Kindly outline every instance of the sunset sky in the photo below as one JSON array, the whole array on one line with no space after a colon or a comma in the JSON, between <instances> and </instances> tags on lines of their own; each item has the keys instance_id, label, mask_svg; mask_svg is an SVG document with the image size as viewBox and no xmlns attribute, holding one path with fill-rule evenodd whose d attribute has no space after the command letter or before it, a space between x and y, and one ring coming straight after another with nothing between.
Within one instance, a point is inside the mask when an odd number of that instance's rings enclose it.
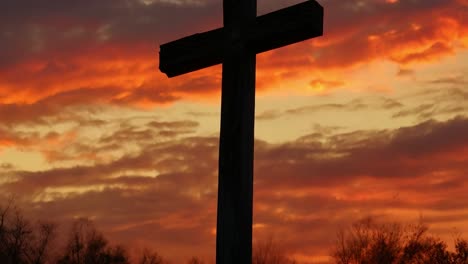
<instances>
[{"instance_id":1,"label":"sunset sky","mask_svg":"<svg viewBox=\"0 0 468 264\"><path fill-rule=\"evenodd\" d=\"M216 66L170 79L158 70L159 45L182 37L222 26L222 0L2 0L0 6L0 198L13 195L25 214L34 219L51 219L64 225L79 217L91 218L111 241L134 247L151 247L175 263L181 263L195 254L211 262L215 252L218 140L220 117L221 66ZM454 234L468 235L468 0L319 0L325 10L324 36L257 55L254 193L254 239L259 240L272 236L298 260L304 263L327 263L329 250L338 229L366 216L387 220L415 222L422 216L433 232L451 243ZM296 4L304 0L258 0L258 15Z\"/></svg>"}]
</instances>

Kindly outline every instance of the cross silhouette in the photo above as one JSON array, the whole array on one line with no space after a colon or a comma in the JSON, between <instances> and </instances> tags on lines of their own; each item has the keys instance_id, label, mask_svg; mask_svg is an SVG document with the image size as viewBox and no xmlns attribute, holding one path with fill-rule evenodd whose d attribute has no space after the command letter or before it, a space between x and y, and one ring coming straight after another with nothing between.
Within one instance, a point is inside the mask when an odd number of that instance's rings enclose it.
<instances>
[{"instance_id":1,"label":"cross silhouette","mask_svg":"<svg viewBox=\"0 0 468 264\"><path fill-rule=\"evenodd\" d=\"M252 227L254 122L256 54L323 35L323 7L314 0L310 0L272 13L257 17L256 11L257 0L223 0L223 17L224 27L186 37L160 46L160 70L172 77L214 65L222 63L222 92L219 160L217 229L216 236L216 264L246 264L252 262Z\"/></svg>"}]
</instances>

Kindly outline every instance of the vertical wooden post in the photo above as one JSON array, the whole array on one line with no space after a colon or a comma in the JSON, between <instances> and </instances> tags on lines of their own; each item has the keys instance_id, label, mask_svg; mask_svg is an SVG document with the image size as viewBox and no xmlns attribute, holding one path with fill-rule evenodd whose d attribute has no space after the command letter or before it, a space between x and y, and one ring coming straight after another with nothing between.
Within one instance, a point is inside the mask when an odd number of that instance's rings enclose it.
<instances>
[{"instance_id":1,"label":"vertical wooden post","mask_svg":"<svg viewBox=\"0 0 468 264\"><path fill-rule=\"evenodd\" d=\"M161 45L160 58L160 69L170 77L176 76L223 62L222 86L221 124L219 156L218 203L216 249L216 264L248 264L252 262L253 176L255 81L256 53L265 51L322 35L323 31L323 9L317 2L312 0L256 18L256 0L223 0L224 20L224 28L194 35Z\"/></svg>"},{"instance_id":2,"label":"vertical wooden post","mask_svg":"<svg viewBox=\"0 0 468 264\"><path fill-rule=\"evenodd\" d=\"M254 24L256 16L256 0L224 0L224 25L226 34L223 65L222 84L221 124L220 139L219 162L218 203L216 257L216 264L250 264L252 260L252 227L253 195L253 155L254 133L255 85L255 52L247 49L245 33L248 28Z\"/></svg>"}]
</instances>

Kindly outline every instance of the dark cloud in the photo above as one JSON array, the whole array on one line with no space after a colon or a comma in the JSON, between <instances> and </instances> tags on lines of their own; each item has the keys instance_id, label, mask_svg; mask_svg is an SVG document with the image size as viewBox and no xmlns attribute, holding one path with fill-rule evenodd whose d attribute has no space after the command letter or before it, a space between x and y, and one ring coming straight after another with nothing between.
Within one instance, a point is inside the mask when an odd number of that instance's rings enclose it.
<instances>
[{"instance_id":1,"label":"dark cloud","mask_svg":"<svg viewBox=\"0 0 468 264\"><path fill-rule=\"evenodd\" d=\"M468 139L468 120L464 116L441 122L429 121L413 126L390 130L340 133L338 128L320 128L321 132L282 144L272 144L259 140L255 141L255 223L262 227L255 228L255 237L260 238L272 233L282 238L287 249L304 254L326 254L322 249L331 242L330 232L364 214L383 216L385 208L405 210L436 210L450 216L451 210L464 208L462 201L468 199L465 182ZM35 201L27 207L32 215L46 215L61 221L80 216L91 216L111 236L124 242L137 238L165 252L173 252L177 247L179 254L168 254L175 259L182 258L179 252L196 253L191 245L205 245L196 248L200 254L210 256L214 251L214 233L216 209L218 139L214 137L186 137L171 141L143 140L147 135L128 133L128 125L122 128L120 136L108 142L132 142L141 146L138 152L126 154L109 162L36 171L20 171L10 168L8 182L0 182L1 193L15 193L24 202ZM195 123L185 121L175 122L153 121L147 127L155 126L159 129L169 126L177 130L195 126ZM431 219L437 224L444 219ZM52 132L48 137L58 136Z\"/></svg>"},{"instance_id":2,"label":"dark cloud","mask_svg":"<svg viewBox=\"0 0 468 264\"><path fill-rule=\"evenodd\" d=\"M192 117L210 117L214 116L219 117L220 115L220 113L218 112L211 112L193 111L188 111L190 112L186 112L185 114Z\"/></svg>"},{"instance_id":3,"label":"dark cloud","mask_svg":"<svg viewBox=\"0 0 468 264\"><path fill-rule=\"evenodd\" d=\"M0 104L0 114L2 118L0 121L0 125L4 125L9 126L21 124L32 125L40 125L55 124L65 122L74 122L84 124L85 121L89 125L92 123L96 125L103 124L104 120L84 120L81 116L84 112L90 114L97 112L105 107L110 105L119 106L123 108L147 104L151 105L171 102L177 99L175 95L149 88L143 87L134 89L129 91L115 87L101 87L97 89L83 88L56 93L30 104L26 103Z\"/></svg>"},{"instance_id":4,"label":"dark cloud","mask_svg":"<svg viewBox=\"0 0 468 264\"><path fill-rule=\"evenodd\" d=\"M433 114L435 106L434 104L424 104L417 106L413 107L410 109L403 110L392 115L394 116L391 117L395 118L411 116L417 115L420 118L425 118L425 119L429 118L434 115Z\"/></svg>"},{"instance_id":5,"label":"dark cloud","mask_svg":"<svg viewBox=\"0 0 468 264\"><path fill-rule=\"evenodd\" d=\"M367 105L362 103L361 100L354 100L347 103L343 104L336 103L328 104L315 105L302 107L291 109L286 110L285 113L294 115L299 114L303 114L312 113L320 111L334 110L343 111L355 111L365 109L368 107Z\"/></svg>"},{"instance_id":6,"label":"dark cloud","mask_svg":"<svg viewBox=\"0 0 468 264\"><path fill-rule=\"evenodd\" d=\"M103 128L110 130L97 137L94 140L87 137L76 137L73 141L69 140L59 149L55 148L41 148L40 150L47 158L48 162L67 161L78 161L86 160L100 162L120 154L117 153L126 153L131 146L135 151L139 151L145 146L154 142L163 142L169 140L175 140L180 137L189 135L195 133L199 125L197 122L188 120L176 121L153 121L149 122L145 125L136 125L132 124L132 119L124 119L115 121ZM64 135L56 135L60 138Z\"/></svg>"},{"instance_id":7,"label":"dark cloud","mask_svg":"<svg viewBox=\"0 0 468 264\"><path fill-rule=\"evenodd\" d=\"M397 76L409 76L414 74L414 71L410 69L408 69L400 68L397 74Z\"/></svg>"},{"instance_id":8,"label":"dark cloud","mask_svg":"<svg viewBox=\"0 0 468 264\"><path fill-rule=\"evenodd\" d=\"M9 129L4 128L0 125L0 150L1 152L3 148L8 147L25 147L30 146L37 142L41 139L40 133L34 131L32 132L16 131L12 131Z\"/></svg>"},{"instance_id":9,"label":"dark cloud","mask_svg":"<svg viewBox=\"0 0 468 264\"><path fill-rule=\"evenodd\" d=\"M274 109L276 110L267 110L262 112L258 114L256 114L255 119L259 121L265 120L269 120L276 119L282 116L283 115L281 112L281 111Z\"/></svg>"},{"instance_id":10,"label":"dark cloud","mask_svg":"<svg viewBox=\"0 0 468 264\"><path fill-rule=\"evenodd\" d=\"M394 118L410 117L420 121L428 120L432 118L440 118L444 119L453 117L457 115L466 115L467 111L466 102L468 98L468 87L464 78L457 75L456 77L443 77L421 82L422 83L427 85L428 83L438 87L436 88L429 87L420 92L406 94L402 100L413 100L421 103L415 106L410 104L405 105L401 105L397 108L394 108L395 112L390 115Z\"/></svg>"},{"instance_id":11,"label":"dark cloud","mask_svg":"<svg viewBox=\"0 0 468 264\"><path fill-rule=\"evenodd\" d=\"M451 55L455 53L455 51L451 46L441 42L436 42L426 49L422 51L418 52L415 52L406 54L400 58L396 57L393 57L393 60L400 63L405 64L412 62L427 61L432 59L433 58L442 57L445 55Z\"/></svg>"},{"instance_id":12,"label":"dark cloud","mask_svg":"<svg viewBox=\"0 0 468 264\"><path fill-rule=\"evenodd\" d=\"M258 173L268 175L278 184L298 187L306 185L329 184L335 184L340 181L344 182L355 177L369 176L378 178L397 177L416 177L425 175L431 171L445 170L445 166L462 169L464 160L451 160L449 153L455 153L462 150L467 143L467 138L464 136L468 129L466 119L459 118L443 123L439 123L432 121L425 122L413 127L401 128L395 131L357 132L332 136L325 145L319 141L290 143L271 149L261 149L257 155ZM440 161L432 163L430 167L425 166L426 160L434 158L434 155L439 156ZM269 160L275 160L274 165L270 164ZM283 182L284 177L289 179ZM443 155L449 155L445 159Z\"/></svg>"},{"instance_id":13,"label":"dark cloud","mask_svg":"<svg viewBox=\"0 0 468 264\"><path fill-rule=\"evenodd\" d=\"M9 171L15 169L14 165L13 165L9 163L1 163L0 166L0 171Z\"/></svg>"},{"instance_id":14,"label":"dark cloud","mask_svg":"<svg viewBox=\"0 0 468 264\"><path fill-rule=\"evenodd\" d=\"M391 109L400 108L404 106L402 103L395 99L389 98L381 98L382 102L381 108L382 107L384 109Z\"/></svg>"},{"instance_id":15,"label":"dark cloud","mask_svg":"<svg viewBox=\"0 0 468 264\"><path fill-rule=\"evenodd\" d=\"M130 43L151 41L156 49L157 45L167 41L177 36L182 36L195 33L201 30L206 30L208 25L221 23L221 3L213 1L203 3L199 5L195 4L186 4L176 5L169 2L155 1L151 4L146 4L142 1L133 0L129 1L120 0L114 1L82 1L78 2L50 1L39 3L30 0L14 1L2 1L1 24L4 32L11 32L8 43L15 42L21 46L32 44L24 42L34 38L34 28L40 30L38 34L46 40L42 51L52 50L57 47L61 47L61 51L78 48L82 49L84 45L98 45L104 42L118 42ZM4 50L5 54L9 54L11 50Z\"/></svg>"},{"instance_id":16,"label":"dark cloud","mask_svg":"<svg viewBox=\"0 0 468 264\"><path fill-rule=\"evenodd\" d=\"M257 114L256 119L260 121L277 119L286 116L305 115L309 115L321 112L331 111L340 112L345 112L362 111L370 109L379 110L388 110L399 109L405 106L397 99L382 97L366 97L362 98L356 99L347 102L341 103L313 104L282 110L276 109L269 109Z\"/></svg>"},{"instance_id":17,"label":"dark cloud","mask_svg":"<svg viewBox=\"0 0 468 264\"><path fill-rule=\"evenodd\" d=\"M427 82L431 84L452 85L466 85L468 82L465 78L464 76L458 75L460 76L451 77L447 77L436 79L429 81Z\"/></svg>"}]
</instances>

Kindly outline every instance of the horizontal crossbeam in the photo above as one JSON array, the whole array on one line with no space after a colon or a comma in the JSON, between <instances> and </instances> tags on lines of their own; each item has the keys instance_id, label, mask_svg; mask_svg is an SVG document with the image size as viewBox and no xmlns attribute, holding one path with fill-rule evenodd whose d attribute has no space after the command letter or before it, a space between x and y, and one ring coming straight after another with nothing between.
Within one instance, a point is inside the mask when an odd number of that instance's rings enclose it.
<instances>
[{"instance_id":1,"label":"horizontal crossbeam","mask_svg":"<svg viewBox=\"0 0 468 264\"><path fill-rule=\"evenodd\" d=\"M243 32L243 38L241 41L245 42L249 49L255 53L259 53L288 45L308 39L323 35L323 7L314 0L308 0L308 1L283 9L258 17L256 19L255 23L248 32ZM160 46L160 70L165 73L170 77L176 76L218 64L223 63L224 52L230 52L224 50L225 45L230 33L223 28L192 35Z\"/></svg>"}]
</instances>

